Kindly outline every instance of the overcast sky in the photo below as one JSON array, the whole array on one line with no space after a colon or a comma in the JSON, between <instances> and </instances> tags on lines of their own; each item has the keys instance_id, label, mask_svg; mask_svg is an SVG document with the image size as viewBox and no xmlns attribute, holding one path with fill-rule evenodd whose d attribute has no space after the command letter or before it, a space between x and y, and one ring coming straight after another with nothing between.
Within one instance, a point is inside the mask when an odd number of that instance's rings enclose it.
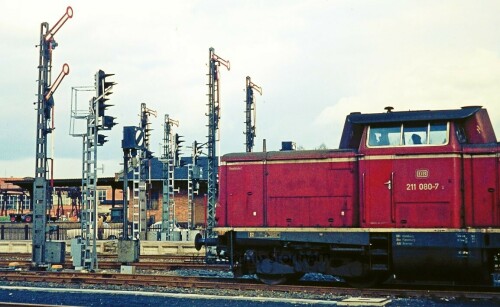
<instances>
[{"instance_id":1,"label":"overcast sky","mask_svg":"<svg viewBox=\"0 0 500 307\"><path fill-rule=\"evenodd\" d=\"M309 150L322 145L337 149L345 117L350 112L381 112L385 106L393 106L397 110L443 109L479 104L487 108L496 130L500 135L500 1L322 1L318 0L300 1L92 1L0 1L2 16L0 20L0 102L3 108L0 114L0 177L33 177L35 172L36 99L40 24L47 21L52 27L71 5L75 14L55 36L58 45L53 54L53 82L65 62L69 64L70 72L55 94L55 131L53 137L56 178L81 177L81 139L69 135L72 86L93 86L95 73L99 68L114 75L115 87L110 103L116 105L107 112L117 117L118 124L109 134L108 142L99 149L98 158L105 171L98 176L111 176L120 170L123 153L121 146L123 126L138 125L141 102L158 113L158 118L152 118L153 129L152 149L158 156L163 136L164 114L180 122L177 132L185 137L185 147L195 140L205 143L207 132L207 81L209 48L213 47L217 55L231 62L231 71L222 70L220 99L221 103L220 153L244 151L245 77L251 75L252 81L263 88L263 96L257 96L257 134L255 150L262 150L262 139L267 139L267 150L279 150L282 141L292 141ZM79 109L86 109L92 93L81 92L78 97ZM185 156L191 153L186 147Z\"/></svg>"}]
</instances>

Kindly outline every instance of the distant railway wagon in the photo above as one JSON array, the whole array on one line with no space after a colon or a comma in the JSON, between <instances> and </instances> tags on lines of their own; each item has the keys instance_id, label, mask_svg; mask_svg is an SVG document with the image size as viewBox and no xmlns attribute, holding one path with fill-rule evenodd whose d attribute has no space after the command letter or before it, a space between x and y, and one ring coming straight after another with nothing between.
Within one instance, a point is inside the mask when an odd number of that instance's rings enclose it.
<instances>
[{"instance_id":1,"label":"distant railway wagon","mask_svg":"<svg viewBox=\"0 0 500 307\"><path fill-rule=\"evenodd\" d=\"M371 114L351 113L346 119L339 149L331 150L289 151L228 154L222 157L219 172L219 200L216 210L216 240L198 238L197 245L216 245L219 257L229 259L233 264L235 275L256 274L264 282L274 284L300 277L311 271L339 276L354 285L366 285L383 281L389 277L473 282L500 285L500 187L499 170L500 148L486 109L479 107L465 107L453 110L392 112Z\"/></svg>"}]
</instances>

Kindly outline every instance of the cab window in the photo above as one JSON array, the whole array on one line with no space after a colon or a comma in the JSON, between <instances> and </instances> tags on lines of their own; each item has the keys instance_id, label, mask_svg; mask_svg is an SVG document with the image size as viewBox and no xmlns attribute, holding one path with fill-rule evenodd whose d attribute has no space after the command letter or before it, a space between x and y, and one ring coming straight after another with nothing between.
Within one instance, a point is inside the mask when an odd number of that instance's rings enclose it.
<instances>
[{"instance_id":1,"label":"cab window","mask_svg":"<svg viewBox=\"0 0 500 307\"><path fill-rule=\"evenodd\" d=\"M427 126L427 122L425 125L421 124L415 125L410 125L408 124L403 126L403 141L404 141L402 145L423 145L428 143L427 140L428 124Z\"/></svg>"},{"instance_id":2,"label":"cab window","mask_svg":"<svg viewBox=\"0 0 500 307\"><path fill-rule=\"evenodd\" d=\"M448 123L444 122L436 122L434 123L412 123L397 125L371 125L368 129L369 133L367 143L368 147L397 146L411 146L434 145L442 145L448 143Z\"/></svg>"},{"instance_id":3,"label":"cab window","mask_svg":"<svg viewBox=\"0 0 500 307\"><path fill-rule=\"evenodd\" d=\"M373 126L369 127L369 131L368 146L375 146L373 147L382 146L397 146L400 144L401 134L401 124L396 126L387 126L381 127Z\"/></svg>"},{"instance_id":4,"label":"cab window","mask_svg":"<svg viewBox=\"0 0 500 307\"><path fill-rule=\"evenodd\" d=\"M448 143L448 127L447 123L431 123L430 126L429 140L429 144L435 145L446 144Z\"/></svg>"}]
</instances>

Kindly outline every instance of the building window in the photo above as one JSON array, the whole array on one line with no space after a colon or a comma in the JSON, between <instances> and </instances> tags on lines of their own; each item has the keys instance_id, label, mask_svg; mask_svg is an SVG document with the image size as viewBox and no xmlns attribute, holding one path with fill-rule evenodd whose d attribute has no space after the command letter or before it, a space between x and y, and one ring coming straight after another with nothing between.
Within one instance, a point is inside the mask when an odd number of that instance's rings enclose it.
<instances>
[{"instance_id":1,"label":"building window","mask_svg":"<svg viewBox=\"0 0 500 307\"><path fill-rule=\"evenodd\" d=\"M106 190L97 190L97 194L99 202L101 203L105 201L106 201Z\"/></svg>"},{"instance_id":2,"label":"building window","mask_svg":"<svg viewBox=\"0 0 500 307\"><path fill-rule=\"evenodd\" d=\"M25 195L22 195L21 198L23 205L23 210L29 210L30 208L30 198Z\"/></svg>"},{"instance_id":3,"label":"building window","mask_svg":"<svg viewBox=\"0 0 500 307\"><path fill-rule=\"evenodd\" d=\"M159 207L159 194L161 194L157 191L155 191L151 190L151 194L149 206L148 210L157 210Z\"/></svg>"},{"instance_id":4,"label":"building window","mask_svg":"<svg viewBox=\"0 0 500 307\"><path fill-rule=\"evenodd\" d=\"M15 209L16 209L17 199L17 195L9 195L8 200L7 208L12 210Z\"/></svg>"}]
</instances>

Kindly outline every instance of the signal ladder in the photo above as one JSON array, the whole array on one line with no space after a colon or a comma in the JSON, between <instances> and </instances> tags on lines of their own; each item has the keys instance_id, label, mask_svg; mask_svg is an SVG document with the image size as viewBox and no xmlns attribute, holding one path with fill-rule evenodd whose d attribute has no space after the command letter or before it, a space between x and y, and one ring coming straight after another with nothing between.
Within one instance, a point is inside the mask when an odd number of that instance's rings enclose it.
<instances>
[{"instance_id":1,"label":"signal ladder","mask_svg":"<svg viewBox=\"0 0 500 307\"><path fill-rule=\"evenodd\" d=\"M189 163L188 168L188 214L187 227L188 229L192 229L194 222L193 210L194 206L194 196L193 177L193 173L194 165Z\"/></svg>"},{"instance_id":2,"label":"signal ladder","mask_svg":"<svg viewBox=\"0 0 500 307\"><path fill-rule=\"evenodd\" d=\"M95 243L97 232L93 224L98 224L93 220L97 218L96 214L97 210L96 197L97 173L96 164L97 144L95 144L95 125L94 117L89 116L88 121L87 135L84 138L83 147L83 173L82 188L83 208L81 216L82 239L84 240L84 252L82 250L83 266L88 269L97 269L97 256Z\"/></svg>"},{"instance_id":3,"label":"signal ladder","mask_svg":"<svg viewBox=\"0 0 500 307\"><path fill-rule=\"evenodd\" d=\"M173 159L169 159L168 162L168 192L169 198L168 196L169 202L169 215L168 213L169 221L169 228L175 228L175 211L174 190L175 192L174 185L175 180L174 175L174 163Z\"/></svg>"},{"instance_id":4,"label":"signal ladder","mask_svg":"<svg viewBox=\"0 0 500 307\"><path fill-rule=\"evenodd\" d=\"M141 240L145 240L147 235L147 203L148 201L146 188L147 184L146 183L149 166L149 161L142 157L146 154L146 150L141 153L140 164L140 171L139 178L140 176L139 191L139 237L137 237Z\"/></svg>"},{"instance_id":5,"label":"signal ladder","mask_svg":"<svg viewBox=\"0 0 500 307\"><path fill-rule=\"evenodd\" d=\"M162 227L162 231L166 236L161 240L170 240L171 229L174 224L173 218L174 216L173 210L174 194L174 164L173 159L168 158L162 161L163 165L163 198L162 207L163 205L162 213L162 217L165 223L161 222L166 226Z\"/></svg>"},{"instance_id":6,"label":"signal ladder","mask_svg":"<svg viewBox=\"0 0 500 307\"><path fill-rule=\"evenodd\" d=\"M140 210L141 212L140 203L140 169L139 165L133 165L133 185L132 208L132 234L133 238L139 238L140 224Z\"/></svg>"}]
</instances>

